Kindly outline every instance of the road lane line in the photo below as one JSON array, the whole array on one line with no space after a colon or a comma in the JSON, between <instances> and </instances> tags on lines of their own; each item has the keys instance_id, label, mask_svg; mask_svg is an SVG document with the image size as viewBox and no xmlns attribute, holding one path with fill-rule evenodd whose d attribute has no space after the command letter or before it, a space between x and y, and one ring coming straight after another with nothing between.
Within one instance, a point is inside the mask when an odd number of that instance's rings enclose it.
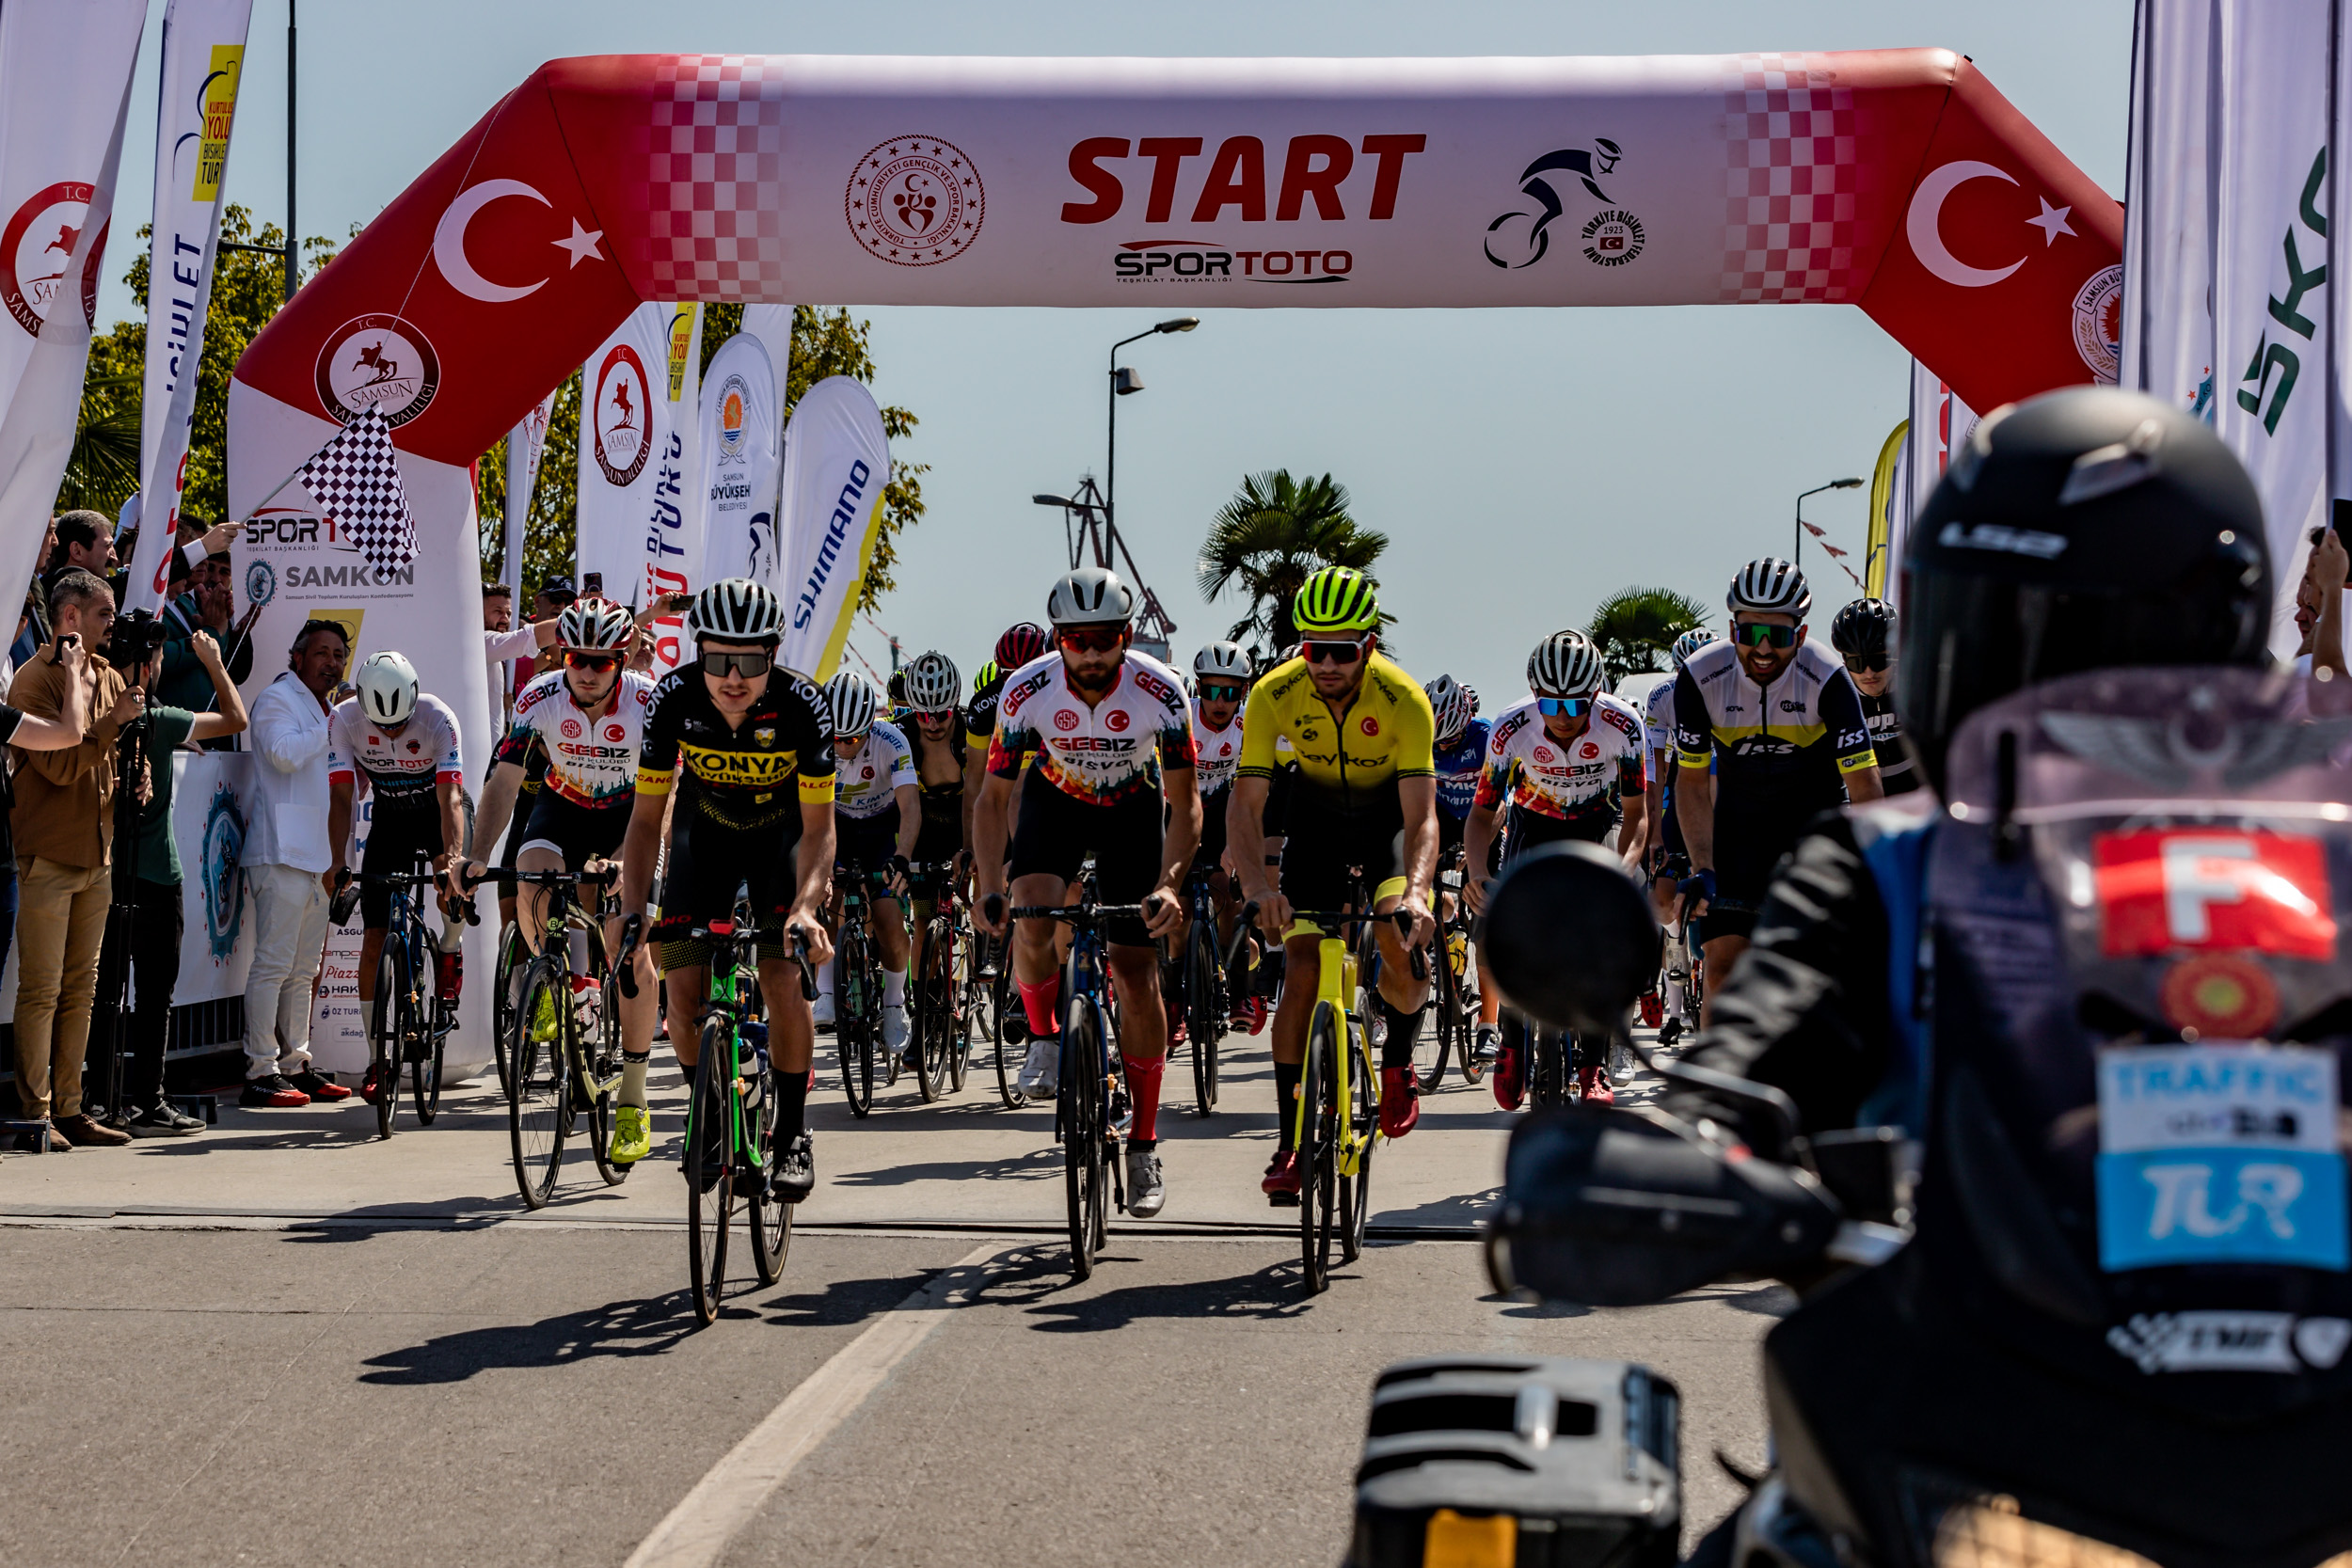
<instances>
[{"instance_id":1,"label":"road lane line","mask_svg":"<svg viewBox=\"0 0 2352 1568\"><path fill-rule=\"evenodd\" d=\"M708 1568L791 1472L880 1386L896 1365L930 1337L962 1293L966 1300L980 1281L975 1275L980 1265L1008 1249L993 1241L976 1249L884 1314L793 1390L702 1478L629 1557L625 1568Z\"/></svg>"}]
</instances>

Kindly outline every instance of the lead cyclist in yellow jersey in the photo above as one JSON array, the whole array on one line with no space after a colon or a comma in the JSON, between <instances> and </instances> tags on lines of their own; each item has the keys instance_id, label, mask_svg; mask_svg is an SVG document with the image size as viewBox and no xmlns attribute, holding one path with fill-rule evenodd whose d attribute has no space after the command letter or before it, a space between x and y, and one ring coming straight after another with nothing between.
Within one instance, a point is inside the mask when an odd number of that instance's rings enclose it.
<instances>
[{"instance_id":1,"label":"lead cyclist in yellow jersey","mask_svg":"<svg viewBox=\"0 0 2352 1568\"><path fill-rule=\"evenodd\" d=\"M1387 1025L1381 1073L1380 1131L1393 1140L1410 1132L1419 1117L1411 1059L1427 985L1411 973L1407 952L1427 942L1434 927L1428 906L1438 845L1432 711L1422 686L1377 651L1379 612L1372 582L1352 569L1327 566L1303 583L1291 613L1303 639L1298 656L1273 667L1253 687L1244 716L1244 744L1227 822L1232 857L1264 931L1285 943L1285 979L1273 1040L1280 1143L1262 1187L1276 1205L1296 1203L1299 1184L1294 1106L1318 980L1320 930L1292 931L1292 910L1336 911L1353 903L1356 867L1373 886L1376 913L1403 909L1412 918L1409 937L1389 922L1375 927L1380 954L1379 1006ZM1262 815L1284 739L1296 762L1278 890L1264 863Z\"/></svg>"}]
</instances>

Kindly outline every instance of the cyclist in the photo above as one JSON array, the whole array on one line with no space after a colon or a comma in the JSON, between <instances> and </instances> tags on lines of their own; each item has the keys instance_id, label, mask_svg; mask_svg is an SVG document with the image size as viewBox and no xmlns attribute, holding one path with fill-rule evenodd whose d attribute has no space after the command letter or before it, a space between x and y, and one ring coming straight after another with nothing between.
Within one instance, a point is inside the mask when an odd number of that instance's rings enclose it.
<instances>
[{"instance_id":1,"label":"cyclist","mask_svg":"<svg viewBox=\"0 0 2352 1568\"><path fill-rule=\"evenodd\" d=\"M1240 902L1236 881L1225 865L1228 838L1227 816L1245 732L1240 714L1254 674L1249 654L1232 641L1217 641L1198 650L1193 664L1195 689L1191 720L1203 816L1200 846L1195 857L1196 865L1209 867L1210 886L1216 911L1220 951L1229 943ZM1268 1015L1262 998L1250 993L1232 998L1232 1022L1255 1035L1263 1031Z\"/></svg>"},{"instance_id":2,"label":"cyclist","mask_svg":"<svg viewBox=\"0 0 2352 1568\"><path fill-rule=\"evenodd\" d=\"M1170 668L1132 649L1134 594L1114 573L1089 565L1064 576L1048 597L1056 650L1011 672L999 696L989 773L977 812L980 922L992 935L1005 931L1007 879L1015 906L1061 905L1088 850L1093 851L1100 902L1145 905L1146 917L1114 920L1108 927L1109 965L1122 1005L1119 1044L1133 1119L1125 1164L1129 1213L1149 1218L1164 1207L1167 1190L1156 1148L1156 1117L1168 1037L1154 941L1177 930L1184 913L1179 890L1200 839L1201 812L1191 731L1181 680ZM1034 1101L1057 1092L1059 974L1055 964L1056 921L1023 920L1014 934L1012 964L1032 1037L1019 1086ZM1020 799L1008 865L1005 849L1016 779Z\"/></svg>"},{"instance_id":3,"label":"cyclist","mask_svg":"<svg viewBox=\"0 0 2352 1568\"><path fill-rule=\"evenodd\" d=\"M766 1003L778 1109L776 1187L783 1201L798 1203L813 1191L816 1166L804 1119L815 1026L789 958L787 932L804 940L808 960L821 970L833 954L821 913L834 863L835 761L824 696L810 682L775 663L782 608L771 591L748 578L729 578L702 590L686 620L698 654L655 686L646 714L631 814L623 846L623 911L643 919L667 816L672 816L661 917L652 929L665 978L668 1034L681 1068L691 1075L700 1057L697 1026L707 990L709 944L690 935L693 927L731 917L739 886L748 881L757 930L758 988Z\"/></svg>"},{"instance_id":4,"label":"cyclist","mask_svg":"<svg viewBox=\"0 0 2352 1568\"><path fill-rule=\"evenodd\" d=\"M1472 806L1491 732L1491 722L1475 716L1471 693L1449 674L1440 674L1423 687L1432 707L1440 856L1464 846L1464 830ZM1500 991L1492 985L1482 948L1477 955L1478 1021L1472 1052L1478 1061L1491 1061L1496 1046ZM1500 869L1500 839L1489 847L1486 868L1489 876ZM1453 895L1446 895L1442 914L1453 915Z\"/></svg>"},{"instance_id":5,"label":"cyclist","mask_svg":"<svg viewBox=\"0 0 2352 1568\"><path fill-rule=\"evenodd\" d=\"M1298 654L1263 673L1250 694L1231 827L1232 857L1265 932L1285 943L1285 980L1276 1016L1273 1046L1280 1143L1261 1186L1274 1205L1296 1204L1300 1183L1294 1111L1319 977L1321 931L1292 929L1293 908L1331 912L1353 903L1358 874L1374 888L1375 912L1406 911L1408 933L1385 921L1375 927L1380 958L1376 1006L1387 1030L1381 1063L1380 1132L1393 1140L1407 1134L1419 1120L1412 1056L1428 987L1412 974L1407 953L1427 943L1434 928L1428 903L1438 845L1430 702L1419 684L1377 650L1380 619L1375 585L1359 571L1327 566L1307 578L1292 606L1292 620L1303 638ZM1279 889L1265 863L1262 813L1278 766L1277 739L1289 739L1297 769L1285 819Z\"/></svg>"},{"instance_id":6,"label":"cyclist","mask_svg":"<svg viewBox=\"0 0 2352 1568\"><path fill-rule=\"evenodd\" d=\"M1733 641L1697 649L1677 676L1675 705L1678 774L1693 784L1714 765L1712 789L1678 788L1676 808L1693 873L1684 885L1701 927L1707 972L1718 984L1745 948L1774 865L1820 810L1877 800L1883 795L1872 740L1857 689L1840 664L1804 640L1810 593L1802 572L1783 559L1763 557L1747 563L1733 579L1728 597ZM1711 985L1701 1022L1713 1016Z\"/></svg>"},{"instance_id":7,"label":"cyclist","mask_svg":"<svg viewBox=\"0 0 2352 1568\"><path fill-rule=\"evenodd\" d=\"M921 828L914 764L907 738L896 724L877 716L882 694L864 675L843 669L825 687L837 768L835 803L835 864L841 878L862 880L882 873L894 892L903 894L907 859ZM883 967L882 1029L885 1050L904 1051L910 1034L904 1009L909 952L905 920L898 897L883 892L871 899L871 926ZM820 974L814 1022L822 1025L834 1020L834 976L830 964ZM838 922L840 891L837 885L829 917Z\"/></svg>"},{"instance_id":8,"label":"cyclist","mask_svg":"<svg viewBox=\"0 0 2352 1568\"><path fill-rule=\"evenodd\" d=\"M950 879L970 863L964 825L965 783L960 672L945 654L930 650L906 667L907 702L914 720L905 729L915 769L921 824L910 857L923 865L953 865L959 870L921 877L910 881L907 892L919 942ZM918 945L914 957L919 965L925 956Z\"/></svg>"},{"instance_id":9,"label":"cyclist","mask_svg":"<svg viewBox=\"0 0 2352 1568\"><path fill-rule=\"evenodd\" d=\"M1675 780L1674 704L1677 677L1693 653L1717 640L1711 631L1698 626L1678 636L1670 652L1674 674L1652 688L1644 711L1648 778L1645 805L1648 826L1646 842L1652 907L1661 924L1665 949L1665 969L1672 985L1666 1002L1673 1022L1661 1033L1661 1044L1671 1044L1699 1021L1684 1016L1686 966L1692 961L1681 931L1677 885L1690 874L1689 861L1674 800ZM1708 788L1712 787L1713 762L1710 757Z\"/></svg>"},{"instance_id":10,"label":"cyclist","mask_svg":"<svg viewBox=\"0 0 2352 1568\"><path fill-rule=\"evenodd\" d=\"M1881 598L1864 598L1843 606L1832 623L1832 640L1858 692L1870 733L1883 789L1887 797L1907 793L1918 787L1913 761L1903 742L1897 710L1893 659L1897 614L1893 605Z\"/></svg>"},{"instance_id":11,"label":"cyclist","mask_svg":"<svg viewBox=\"0 0 2352 1568\"><path fill-rule=\"evenodd\" d=\"M618 854L630 819L641 745L654 682L624 668L637 630L627 609L596 596L573 601L557 618L554 640L563 667L532 679L516 698L512 726L500 747L476 820L467 878L479 878L513 815L523 816L515 864L517 871L582 873ZM609 1157L614 1164L632 1164L651 1152L646 1074L658 1016L651 955L641 947L629 958L638 995L604 998L620 1008L624 1062ZM517 915L523 941L534 954L542 948L547 890L524 883L517 892ZM604 952L617 958L624 941L618 915L604 923ZM515 809L536 761L542 781L524 814ZM550 1029L553 1020L534 1020L534 1026Z\"/></svg>"},{"instance_id":12,"label":"cyclist","mask_svg":"<svg viewBox=\"0 0 2352 1568\"><path fill-rule=\"evenodd\" d=\"M1599 652L1583 633L1572 629L1555 633L1535 646L1527 664L1531 698L1496 718L1466 832L1466 895L1472 909L1484 911L1489 875L1486 862L1507 799L1507 862L1553 841L1604 842L1620 814L1616 801L1645 799L1642 719L1627 702L1601 690L1605 673ZM1517 1109L1524 1093L1527 1063L1523 1028L1506 1030L1492 1076L1493 1094L1505 1110ZM1609 1039L1580 1037L1576 1043L1580 1096L1596 1104L1614 1100L1605 1071ZM1619 851L1629 871L1642 861L1642 817L1638 811L1624 813L1629 831Z\"/></svg>"},{"instance_id":13,"label":"cyclist","mask_svg":"<svg viewBox=\"0 0 2352 1568\"><path fill-rule=\"evenodd\" d=\"M338 851L348 843L356 795L362 784L372 800L367 838L359 869L362 876L407 873L419 849L431 857L436 872L447 871L450 849L464 843L463 768L457 721L439 697L421 692L418 673L403 654L388 651L370 656L354 677L355 694L335 705L329 723L328 768L330 793L328 841ZM376 970L389 927L391 890L382 883L363 883L358 894L364 929L358 984L364 1016L374 999ZM372 1061L360 1092L372 1103L398 1089L396 1084L379 1081L379 1066ZM445 886L439 896L445 922L454 920L457 897Z\"/></svg>"},{"instance_id":14,"label":"cyclist","mask_svg":"<svg viewBox=\"0 0 2352 1568\"><path fill-rule=\"evenodd\" d=\"M1009 674L1045 655L1049 648L1045 631L1032 623L1020 622L1008 628L996 641L992 659L981 667L965 717L965 785L963 797L964 834L967 844L977 846L975 824L977 808L986 779L991 747L996 726L998 699Z\"/></svg>"}]
</instances>

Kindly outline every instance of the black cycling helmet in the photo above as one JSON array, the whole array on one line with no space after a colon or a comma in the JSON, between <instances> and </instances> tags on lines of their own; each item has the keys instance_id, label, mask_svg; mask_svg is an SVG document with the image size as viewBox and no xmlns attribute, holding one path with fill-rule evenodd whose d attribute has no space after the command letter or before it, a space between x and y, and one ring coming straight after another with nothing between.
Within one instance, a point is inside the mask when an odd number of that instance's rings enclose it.
<instances>
[{"instance_id":1,"label":"black cycling helmet","mask_svg":"<svg viewBox=\"0 0 2352 1568\"><path fill-rule=\"evenodd\" d=\"M2208 425L2145 395L2109 388L2074 388L2045 394L1985 416L1966 440L1909 530L1904 567L1898 716L1932 784L1941 791L1946 746L1967 715L2006 694L2056 676L2104 667L2265 663L2273 594L2260 501L2248 473Z\"/></svg>"},{"instance_id":2,"label":"black cycling helmet","mask_svg":"<svg viewBox=\"0 0 2352 1568\"><path fill-rule=\"evenodd\" d=\"M1898 616L1893 605L1881 598L1866 598L1850 602L1839 610L1834 620L1831 634L1834 646L1842 657L1882 659L1888 657Z\"/></svg>"}]
</instances>

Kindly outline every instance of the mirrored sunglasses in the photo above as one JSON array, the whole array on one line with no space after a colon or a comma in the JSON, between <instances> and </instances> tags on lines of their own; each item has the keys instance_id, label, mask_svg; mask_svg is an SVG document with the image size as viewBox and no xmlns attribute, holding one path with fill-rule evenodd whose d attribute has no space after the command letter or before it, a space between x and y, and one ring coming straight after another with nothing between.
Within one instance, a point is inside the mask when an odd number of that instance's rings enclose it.
<instances>
[{"instance_id":1,"label":"mirrored sunglasses","mask_svg":"<svg viewBox=\"0 0 2352 1568\"><path fill-rule=\"evenodd\" d=\"M1798 630L1796 626L1756 622L1735 622L1732 626L1733 641L1740 646L1754 648L1769 645L1774 648L1786 648L1794 644Z\"/></svg>"}]
</instances>

